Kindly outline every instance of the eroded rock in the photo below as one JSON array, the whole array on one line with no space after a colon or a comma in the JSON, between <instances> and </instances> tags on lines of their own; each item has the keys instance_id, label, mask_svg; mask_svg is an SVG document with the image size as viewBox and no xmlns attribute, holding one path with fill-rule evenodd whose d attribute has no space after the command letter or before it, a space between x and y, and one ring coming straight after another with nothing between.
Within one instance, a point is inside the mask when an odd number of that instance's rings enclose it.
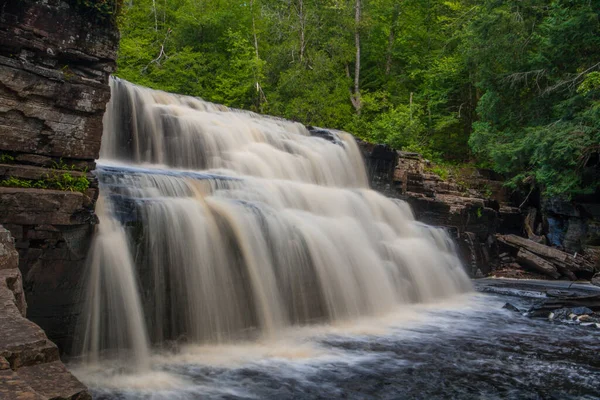
<instances>
[{"instance_id":1,"label":"eroded rock","mask_svg":"<svg viewBox=\"0 0 600 400\"><path fill-rule=\"evenodd\" d=\"M87 389L67 370L60 360L57 346L49 340L43 330L24 316L26 308L18 257L13 240L8 231L0 225L0 295L0 399L91 399Z\"/></svg>"},{"instance_id":2,"label":"eroded rock","mask_svg":"<svg viewBox=\"0 0 600 400\"><path fill-rule=\"evenodd\" d=\"M74 179L86 176L90 183L88 191L81 193L64 190L49 190L29 188L22 184L0 188L0 221L13 235L20 258L21 277L28 306L28 317L43 328L62 350L69 349L79 306L83 266L96 219L93 210L98 194L97 183L90 173L95 167L94 160L98 158L103 128L102 119L110 93L108 78L114 70L119 38L116 22L110 18L99 19L93 7L89 9L81 2L62 0L20 0L16 1L0 1L0 155L4 156L0 171L0 181L11 178L31 183L65 174Z\"/></svg>"}]
</instances>

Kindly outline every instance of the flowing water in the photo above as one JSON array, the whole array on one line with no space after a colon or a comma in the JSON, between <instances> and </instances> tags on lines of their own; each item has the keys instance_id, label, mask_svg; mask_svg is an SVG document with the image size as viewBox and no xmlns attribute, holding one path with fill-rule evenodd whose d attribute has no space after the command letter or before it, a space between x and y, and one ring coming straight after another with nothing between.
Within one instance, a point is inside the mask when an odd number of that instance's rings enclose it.
<instances>
[{"instance_id":1,"label":"flowing water","mask_svg":"<svg viewBox=\"0 0 600 400\"><path fill-rule=\"evenodd\" d=\"M452 335L470 335L474 327L467 323L463 332L452 327L489 305L489 300L466 294L472 287L444 231L417 223L406 203L389 199L370 190L358 147L350 135L334 131L331 140L313 136L300 124L227 108L193 98L154 91L113 78L97 175L101 191L96 212L101 220L89 260L87 300L78 343L81 359L73 371L102 398L192 399L197 398L318 398L376 396L387 399L412 393L406 373L418 375L426 362L459 363L457 351L446 352L438 340L452 342ZM448 311L435 325L422 324L423 314L437 320L441 309ZM417 340L435 343L416 351ZM433 370L415 380L425 382Z\"/></svg>"},{"instance_id":2,"label":"flowing water","mask_svg":"<svg viewBox=\"0 0 600 400\"><path fill-rule=\"evenodd\" d=\"M76 376L92 386L95 400L129 400L266 399L280 400L297 399L600 399L599 331L583 327L553 324L543 320L533 320L502 308L506 300L525 310L532 300L493 295L469 294L436 304L408 306L379 318L362 318L350 322L283 330L278 340L258 341L225 345L187 345L170 352L156 353L152 356L153 370L145 374L115 376L114 364L90 366L75 370Z\"/></svg>"}]
</instances>

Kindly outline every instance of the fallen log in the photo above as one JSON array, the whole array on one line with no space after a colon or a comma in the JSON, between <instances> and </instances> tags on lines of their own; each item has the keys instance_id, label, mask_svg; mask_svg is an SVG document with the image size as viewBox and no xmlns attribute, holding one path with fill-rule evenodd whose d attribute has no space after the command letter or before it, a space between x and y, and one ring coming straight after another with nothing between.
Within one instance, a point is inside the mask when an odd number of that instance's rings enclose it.
<instances>
[{"instance_id":1,"label":"fallen log","mask_svg":"<svg viewBox=\"0 0 600 400\"><path fill-rule=\"evenodd\" d=\"M556 267L549 262L538 256L522 248L520 248L517 255L517 260L521 265L529 267L537 271L545 274L555 279L559 279L561 275L558 271Z\"/></svg>"},{"instance_id":2,"label":"fallen log","mask_svg":"<svg viewBox=\"0 0 600 400\"><path fill-rule=\"evenodd\" d=\"M553 264L557 270L564 269L573 272L583 272L592 273L594 270L594 265L582 257L576 257L560 250L550 247L516 235L511 234L509 235L495 235L498 241L511 247L518 249L524 249L540 257Z\"/></svg>"}]
</instances>

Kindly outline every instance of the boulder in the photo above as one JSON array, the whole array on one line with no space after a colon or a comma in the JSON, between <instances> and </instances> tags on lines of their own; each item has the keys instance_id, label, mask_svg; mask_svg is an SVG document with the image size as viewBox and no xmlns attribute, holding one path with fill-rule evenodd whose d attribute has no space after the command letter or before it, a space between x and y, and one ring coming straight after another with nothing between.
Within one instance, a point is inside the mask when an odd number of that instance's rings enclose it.
<instances>
[{"instance_id":1,"label":"boulder","mask_svg":"<svg viewBox=\"0 0 600 400\"><path fill-rule=\"evenodd\" d=\"M505 305L501 308L511 311L516 312L520 312L520 310L515 306L509 303L505 303Z\"/></svg>"}]
</instances>

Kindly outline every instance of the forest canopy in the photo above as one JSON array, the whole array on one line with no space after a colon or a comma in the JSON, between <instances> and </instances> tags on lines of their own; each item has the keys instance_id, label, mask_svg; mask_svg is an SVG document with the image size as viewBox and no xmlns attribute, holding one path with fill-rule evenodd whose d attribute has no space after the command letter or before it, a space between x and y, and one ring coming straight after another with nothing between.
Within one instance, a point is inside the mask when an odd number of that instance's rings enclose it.
<instances>
[{"instance_id":1,"label":"forest canopy","mask_svg":"<svg viewBox=\"0 0 600 400\"><path fill-rule=\"evenodd\" d=\"M570 196L595 193L599 188L600 120L600 2L589 0L272 0L125 0L118 20L122 34L117 75L140 85L195 96L230 106L280 116L310 125L344 129L367 141L385 143L397 149L417 151L438 162L475 162L504 174L515 188L537 187L549 195Z\"/></svg>"}]
</instances>

